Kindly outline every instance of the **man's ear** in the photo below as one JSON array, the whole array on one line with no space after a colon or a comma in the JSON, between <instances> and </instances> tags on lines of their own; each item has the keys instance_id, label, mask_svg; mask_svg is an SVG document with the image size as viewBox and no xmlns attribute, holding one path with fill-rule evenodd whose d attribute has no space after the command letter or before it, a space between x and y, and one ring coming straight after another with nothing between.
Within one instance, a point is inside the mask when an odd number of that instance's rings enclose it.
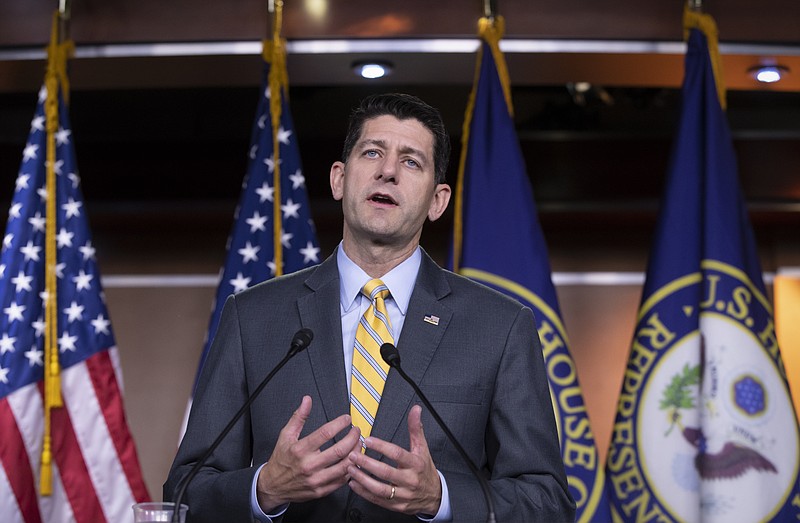
<instances>
[{"instance_id":1,"label":"man's ear","mask_svg":"<svg viewBox=\"0 0 800 523\"><path fill-rule=\"evenodd\" d=\"M330 172L330 184L332 193L334 200L341 200L343 197L343 188L344 180L345 164L340 161L333 162Z\"/></svg>"},{"instance_id":2,"label":"man's ear","mask_svg":"<svg viewBox=\"0 0 800 523\"><path fill-rule=\"evenodd\" d=\"M443 214L447 207L451 196L451 189L449 185L445 184L438 184L435 188L432 200L428 213L428 217L430 221L435 221Z\"/></svg>"}]
</instances>

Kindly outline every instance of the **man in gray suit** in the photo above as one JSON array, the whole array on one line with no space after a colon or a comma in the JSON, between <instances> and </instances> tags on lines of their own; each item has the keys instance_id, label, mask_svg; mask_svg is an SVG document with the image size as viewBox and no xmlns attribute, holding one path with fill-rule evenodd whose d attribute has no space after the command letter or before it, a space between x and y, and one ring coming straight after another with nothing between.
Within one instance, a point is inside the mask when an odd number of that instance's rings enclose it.
<instances>
[{"instance_id":1,"label":"man in gray suit","mask_svg":"<svg viewBox=\"0 0 800 523\"><path fill-rule=\"evenodd\" d=\"M368 97L352 115L342 158L331 167L330 182L334 198L342 202L344 221L343 240L333 255L318 266L266 282L228 298L196 391L187 430L164 488L164 499L173 499L179 484L262 379L283 357L296 330L309 327L315 335L312 347L296 356L280 371L188 486L189 521L485 521L487 510L480 485L429 413L417 406L412 388L395 372L377 364L372 345L395 341L406 371L432 403L489 483L498 521L572 521L575 514L564 471L541 349L531 310L501 294L438 267L418 245L425 219L437 220L446 209L452 192L444 180L449 157L449 140L438 111L413 96L392 94ZM373 365L362 371L362 359Z\"/></svg>"}]
</instances>

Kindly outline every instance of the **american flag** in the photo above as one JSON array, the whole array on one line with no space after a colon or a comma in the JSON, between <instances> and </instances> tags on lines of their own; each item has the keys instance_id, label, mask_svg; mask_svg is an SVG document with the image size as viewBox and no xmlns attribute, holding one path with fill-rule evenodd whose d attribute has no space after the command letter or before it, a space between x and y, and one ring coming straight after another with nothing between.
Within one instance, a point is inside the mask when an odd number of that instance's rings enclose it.
<instances>
[{"instance_id":1,"label":"american flag","mask_svg":"<svg viewBox=\"0 0 800 523\"><path fill-rule=\"evenodd\" d=\"M38 491L44 427L43 388L45 309L46 154L45 112L46 88L42 88L16 183L0 257L0 437L0 504L3 522L85 522L124 521L132 518L131 506L137 502L149 500L134 444L124 416L119 358L104 298L80 186L66 105L59 99L60 122L55 135L57 278L57 340L64 407L52 409L51 419L53 483L51 496L40 496Z\"/></svg>"},{"instance_id":2,"label":"american flag","mask_svg":"<svg viewBox=\"0 0 800 523\"><path fill-rule=\"evenodd\" d=\"M274 240L274 174L276 165L273 144L272 120L270 106L271 96L280 96L281 111L278 138L280 146L278 158L280 177L281 240L283 261L281 273L288 273L320 263L320 251L310 210L298 145L286 96L287 85L283 85L280 93L272 93L269 87L270 62L265 62L260 98L251 136L248 167L239 204L235 212L233 231L228 240L226 261L222 271L207 335L198 370L199 375L214 337L225 300L230 295L276 276Z\"/></svg>"}]
</instances>

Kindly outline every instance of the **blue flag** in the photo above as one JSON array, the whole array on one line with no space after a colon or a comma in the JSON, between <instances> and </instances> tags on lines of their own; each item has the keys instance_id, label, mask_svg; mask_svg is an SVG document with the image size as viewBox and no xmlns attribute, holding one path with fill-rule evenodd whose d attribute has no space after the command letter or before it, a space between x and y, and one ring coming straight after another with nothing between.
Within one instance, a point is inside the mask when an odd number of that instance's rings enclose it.
<instances>
[{"instance_id":1,"label":"blue flag","mask_svg":"<svg viewBox=\"0 0 800 523\"><path fill-rule=\"evenodd\" d=\"M228 241L227 256L221 277L197 376L200 372L215 334L226 297L276 276L273 211L275 190L274 175L275 163L270 105L272 96L280 96L280 127L278 132L281 208L282 225L280 234L283 262L280 273L290 273L320 262L320 252L310 211L298 146L284 85L279 93L271 93L269 86L270 63L266 62L262 82L262 93L252 131L248 167L239 204L234 217L233 231Z\"/></svg>"},{"instance_id":2,"label":"blue flag","mask_svg":"<svg viewBox=\"0 0 800 523\"><path fill-rule=\"evenodd\" d=\"M604 493L603 469L600 465L593 435L577 378L575 366L568 349L568 342L552 280L546 244L538 221L532 190L504 92L503 78L494 57L502 58L499 48L486 40L482 45L478 82L473 91L473 105L463 166L462 213L463 234L456 233L454 255L459 273L503 292L533 309L542 344L559 432L562 453L571 493L577 504L577 522L610 521L609 509ZM503 60L501 70L506 71Z\"/></svg>"},{"instance_id":3,"label":"blue flag","mask_svg":"<svg viewBox=\"0 0 800 523\"><path fill-rule=\"evenodd\" d=\"M42 87L16 183L0 255L0 457L0 496L4 521L68 521L87 522L122 521L128 518L133 503L149 500L132 436L125 419L118 351L105 301L80 184L67 106L56 82L47 82L54 90L50 97ZM48 320L45 307L53 297L46 284L48 204L53 202L51 220L55 220L54 264L55 280L55 317ZM54 184L48 192L48 123L45 107L48 100L58 109L52 124ZM54 333L53 356L48 357L45 331ZM42 386L46 369L58 402ZM55 318L57 330L51 330Z\"/></svg>"},{"instance_id":4,"label":"blue flag","mask_svg":"<svg viewBox=\"0 0 800 523\"><path fill-rule=\"evenodd\" d=\"M800 516L798 428L776 339L771 307L763 282L755 243L738 180L734 151L713 70L716 29L711 17L687 11L688 40L681 116L627 368L625 372L606 467L609 494L615 518L625 521L796 521Z\"/></svg>"}]
</instances>

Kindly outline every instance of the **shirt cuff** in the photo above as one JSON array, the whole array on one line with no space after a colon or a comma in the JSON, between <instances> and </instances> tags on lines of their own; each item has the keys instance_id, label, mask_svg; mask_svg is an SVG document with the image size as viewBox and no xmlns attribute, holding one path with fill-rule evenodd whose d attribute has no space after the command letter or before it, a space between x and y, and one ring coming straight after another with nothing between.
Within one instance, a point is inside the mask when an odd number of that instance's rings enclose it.
<instances>
[{"instance_id":1,"label":"shirt cuff","mask_svg":"<svg viewBox=\"0 0 800 523\"><path fill-rule=\"evenodd\" d=\"M257 497L257 484L261 469L267 464L265 463L260 466L256 472L252 483L250 500L251 502L251 511L255 519L263 523L272 523L273 519L271 518L277 518L283 515L289 507L289 503L273 508L270 514L266 514L260 506Z\"/></svg>"},{"instance_id":2,"label":"shirt cuff","mask_svg":"<svg viewBox=\"0 0 800 523\"><path fill-rule=\"evenodd\" d=\"M417 514L417 518L422 521L435 523L452 521L452 514L449 497L449 492L446 481L443 475L437 470L440 479L442 491L440 506L438 511L432 519L429 515L421 514Z\"/></svg>"}]
</instances>

